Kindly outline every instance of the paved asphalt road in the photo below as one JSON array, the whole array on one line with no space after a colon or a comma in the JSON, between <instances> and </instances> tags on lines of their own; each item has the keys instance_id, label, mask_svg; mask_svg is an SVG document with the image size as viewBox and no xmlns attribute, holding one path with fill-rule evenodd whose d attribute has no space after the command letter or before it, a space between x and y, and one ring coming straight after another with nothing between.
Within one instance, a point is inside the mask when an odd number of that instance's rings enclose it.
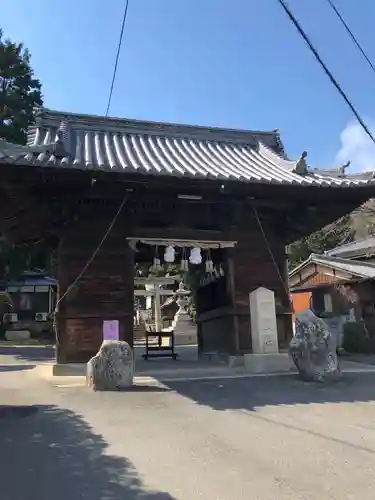
<instances>
[{"instance_id":1,"label":"paved asphalt road","mask_svg":"<svg viewBox=\"0 0 375 500\"><path fill-rule=\"evenodd\" d=\"M94 393L75 385L58 387L50 382L38 380L26 363L0 366L0 500L134 500L194 500L200 498L208 500L287 500L374 500L375 485L375 374L347 374L343 381L329 387L304 383L293 377L280 377L169 383L167 387L139 387L127 392L116 393L108 392Z\"/></svg>"}]
</instances>

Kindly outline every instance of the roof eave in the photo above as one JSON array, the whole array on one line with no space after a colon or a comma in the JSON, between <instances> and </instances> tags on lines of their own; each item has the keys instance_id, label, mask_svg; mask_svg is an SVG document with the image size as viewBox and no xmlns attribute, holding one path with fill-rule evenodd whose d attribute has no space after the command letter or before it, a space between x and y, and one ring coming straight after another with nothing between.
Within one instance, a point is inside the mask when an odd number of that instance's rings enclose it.
<instances>
[{"instance_id":1,"label":"roof eave","mask_svg":"<svg viewBox=\"0 0 375 500\"><path fill-rule=\"evenodd\" d=\"M289 276L288 274L289 279L299 272L305 267L309 264L312 263L313 254L311 254L306 260L299 264L299 265L289 272Z\"/></svg>"}]
</instances>

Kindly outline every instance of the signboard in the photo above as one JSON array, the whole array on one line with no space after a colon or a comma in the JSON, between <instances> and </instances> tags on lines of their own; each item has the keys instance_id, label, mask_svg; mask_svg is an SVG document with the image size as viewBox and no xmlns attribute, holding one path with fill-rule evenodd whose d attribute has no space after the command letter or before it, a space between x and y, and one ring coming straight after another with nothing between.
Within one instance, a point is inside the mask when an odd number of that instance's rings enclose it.
<instances>
[{"instance_id":1,"label":"signboard","mask_svg":"<svg viewBox=\"0 0 375 500\"><path fill-rule=\"evenodd\" d=\"M103 323L103 340L119 340L119 320L104 320Z\"/></svg>"}]
</instances>

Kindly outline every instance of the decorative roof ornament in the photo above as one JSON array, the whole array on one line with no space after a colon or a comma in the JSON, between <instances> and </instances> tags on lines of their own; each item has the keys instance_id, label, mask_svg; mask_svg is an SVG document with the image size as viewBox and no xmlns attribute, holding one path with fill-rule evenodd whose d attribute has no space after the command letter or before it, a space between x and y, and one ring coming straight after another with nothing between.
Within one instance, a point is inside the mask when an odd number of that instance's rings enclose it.
<instances>
[{"instance_id":1,"label":"decorative roof ornament","mask_svg":"<svg viewBox=\"0 0 375 500\"><path fill-rule=\"evenodd\" d=\"M43 107L45 106L40 106L38 104L35 108L34 117L35 115L36 120L41 119L44 115L47 110L48 112L48 108Z\"/></svg>"},{"instance_id":2,"label":"decorative roof ornament","mask_svg":"<svg viewBox=\"0 0 375 500\"><path fill-rule=\"evenodd\" d=\"M55 141L45 144L36 144L22 145L10 143L0 139L0 157L9 157L14 159L15 161L22 157L27 157L28 154L31 159L34 155L47 154L52 154L58 158L70 157L70 145L71 131L69 122L67 117L62 120L56 134ZM38 121L44 112L44 108L40 108L37 112L36 117Z\"/></svg>"},{"instance_id":3,"label":"decorative roof ornament","mask_svg":"<svg viewBox=\"0 0 375 500\"><path fill-rule=\"evenodd\" d=\"M278 150L278 153L282 155L284 158L285 154L285 151L284 146L282 142L280 134L279 129L274 129L273 132L275 135L275 139Z\"/></svg>"},{"instance_id":4,"label":"decorative roof ornament","mask_svg":"<svg viewBox=\"0 0 375 500\"><path fill-rule=\"evenodd\" d=\"M350 159L348 162L343 165L339 167L339 171L340 177L345 177L346 175L346 174L345 170L350 166L351 162Z\"/></svg>"},{"instance_id":5,"label":"decorative roof ornament","mask_svg":"<svg viewBox=\"0 0 375 500\"><path fill-rule=\"evenodd\" d=\"M307 175L308 173L308 168L306 160L307 156L307 152L305 151L303 151L300 158L296 163L295 167L293 170L294 173L301 175Z\"/></svg>"},{"instance_id":6,"label":"decorative roof ornament","mask_svg":"<svg viewBox=\"0 0 375 500\"><path fill-rule=\"evenodd\" d=\"M70 156L70 138L71 134L69 121L66 116L61 122L56 134L56 137L54 145L54 155L59 158L68 157Z\"/></svg>"}]
</instances>

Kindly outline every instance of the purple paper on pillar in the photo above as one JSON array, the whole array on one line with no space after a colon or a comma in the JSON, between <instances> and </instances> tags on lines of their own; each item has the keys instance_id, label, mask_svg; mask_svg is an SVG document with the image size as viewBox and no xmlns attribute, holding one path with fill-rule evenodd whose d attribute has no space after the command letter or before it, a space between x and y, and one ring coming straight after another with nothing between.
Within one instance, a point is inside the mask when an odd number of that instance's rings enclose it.
<instances>
[{"instance_id":1,"label":"purple paper on pillar","mask_svg":"<svg viewBox=\"0 0 375 500\"><path fill-rule=\"evenodd\" d=\"M117 320L104 320L103 323L103 340L119 340L119 321Z\"/></svg>"}]
</instances>

